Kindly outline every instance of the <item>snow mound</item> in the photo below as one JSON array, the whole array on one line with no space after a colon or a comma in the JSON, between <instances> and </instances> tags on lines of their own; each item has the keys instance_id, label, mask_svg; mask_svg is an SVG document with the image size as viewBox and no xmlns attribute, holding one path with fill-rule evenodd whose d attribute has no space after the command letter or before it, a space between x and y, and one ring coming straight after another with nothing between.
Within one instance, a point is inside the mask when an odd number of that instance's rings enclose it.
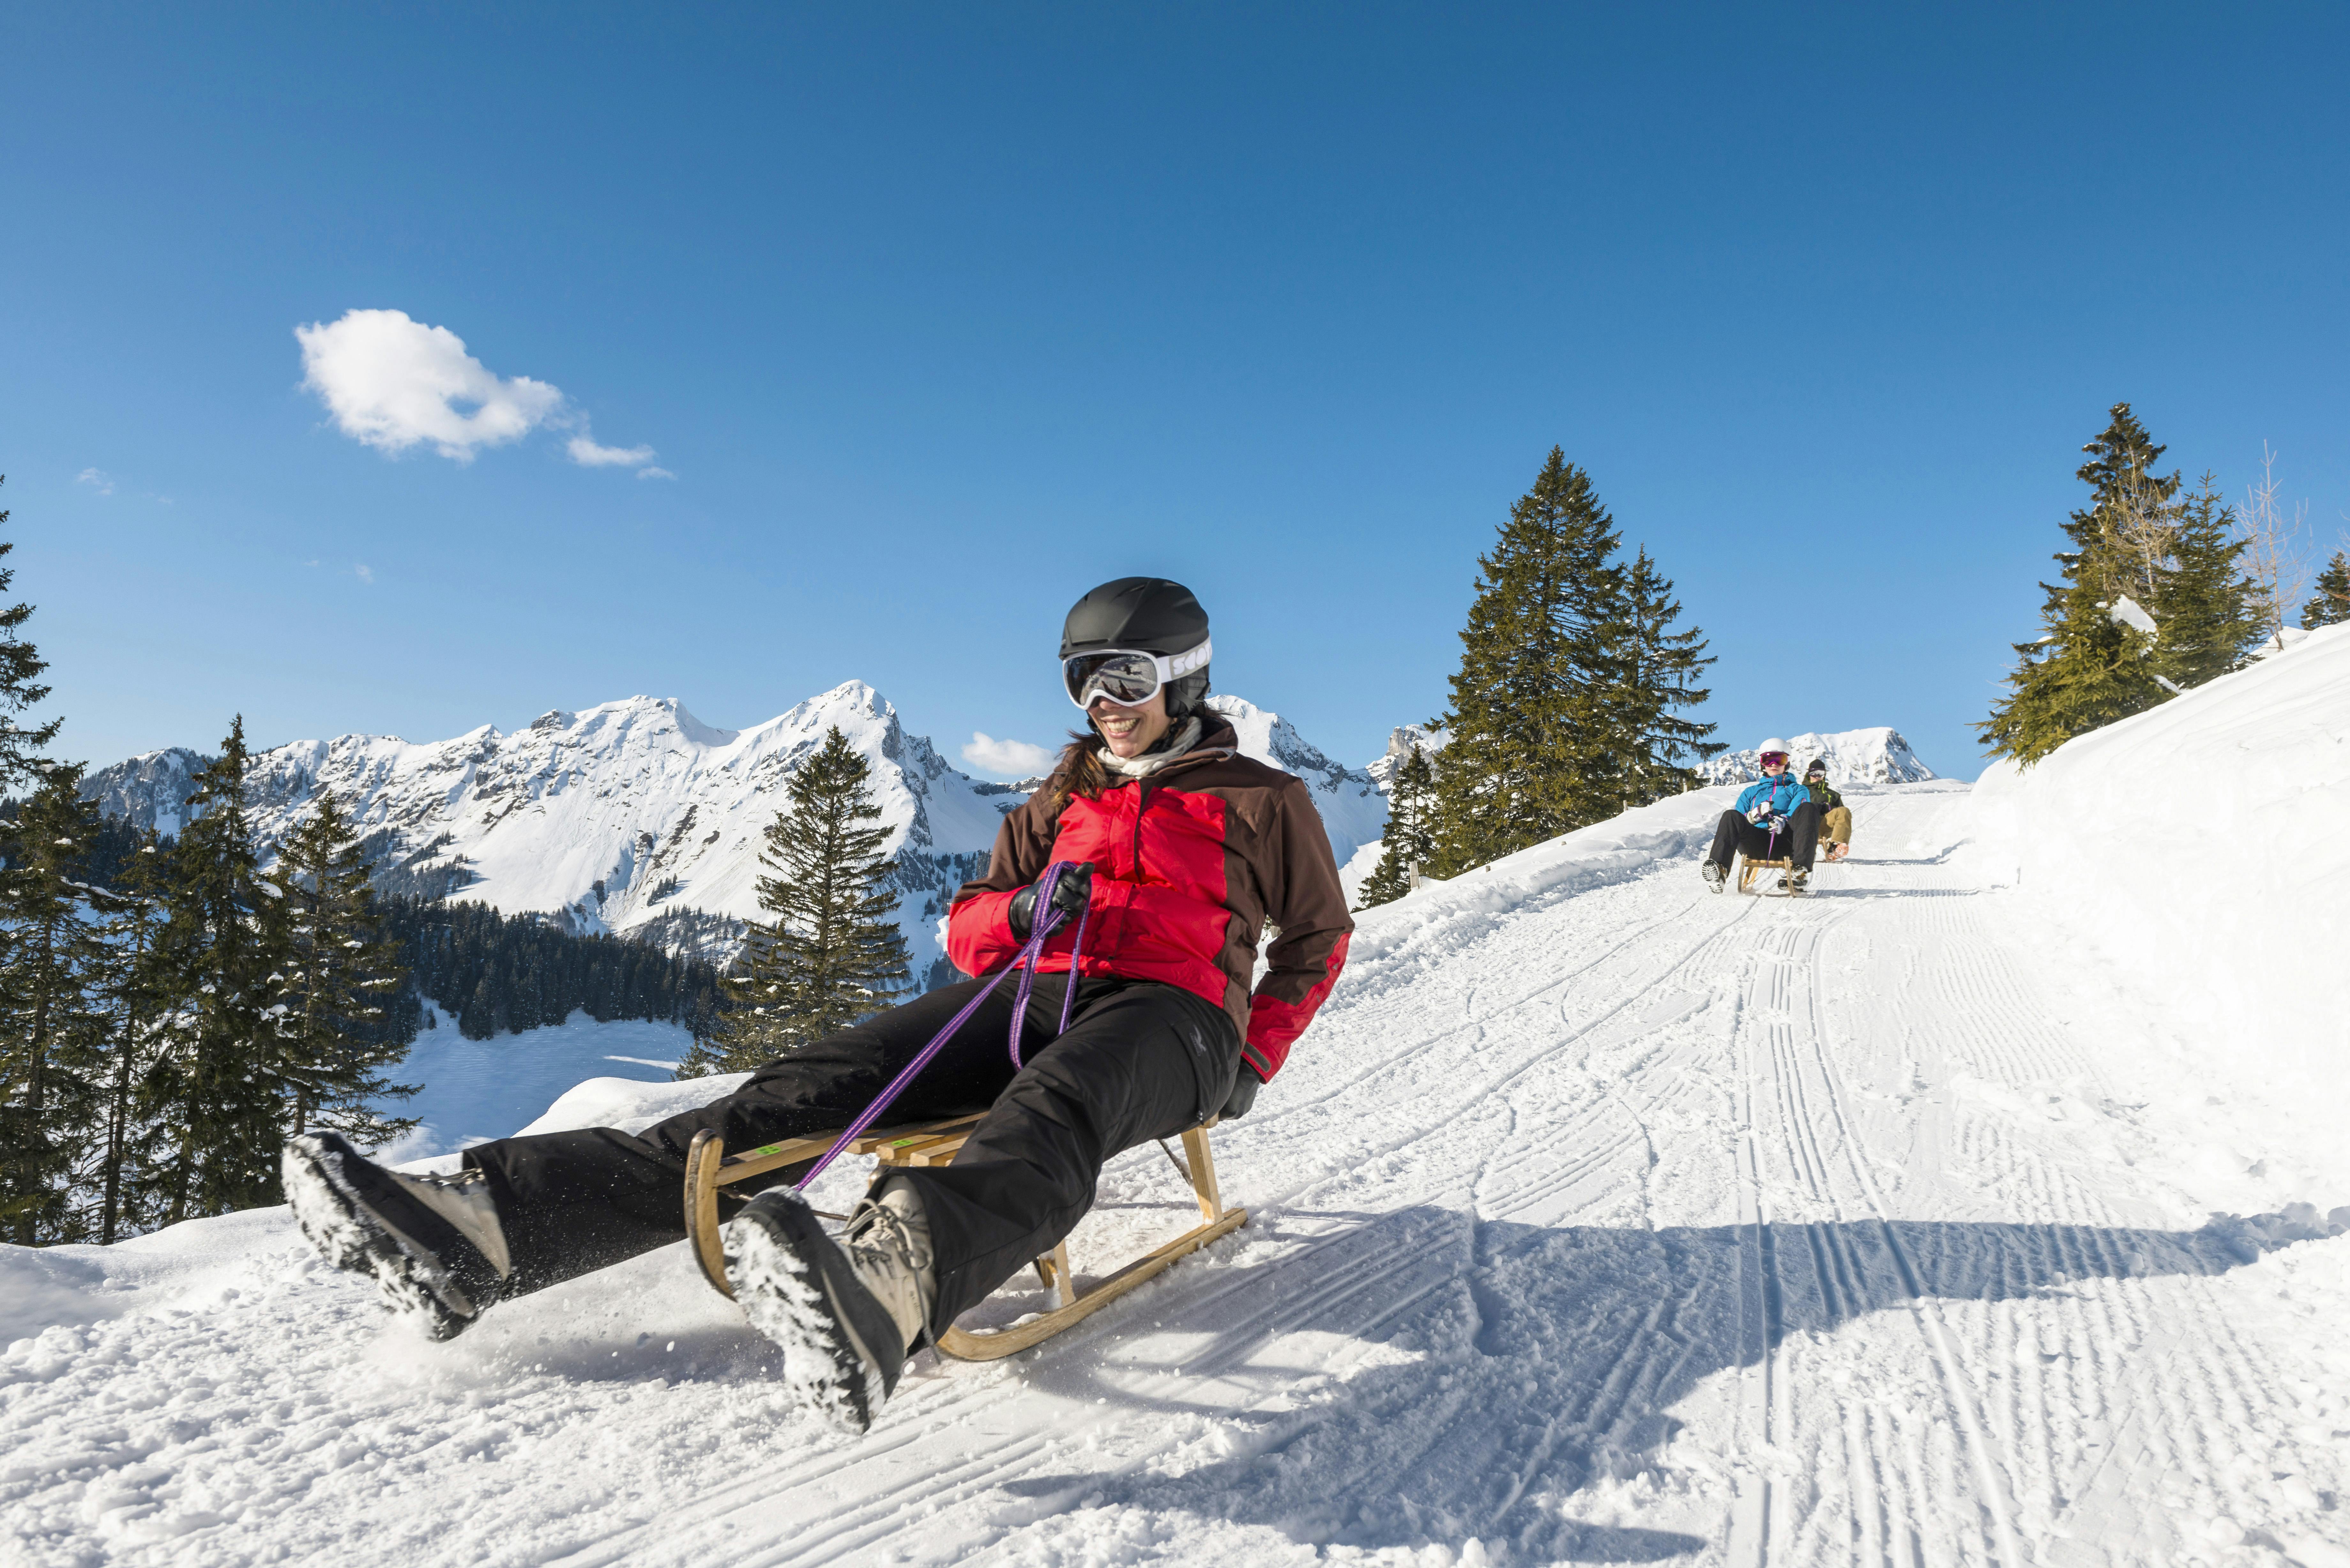
<instances>
[{"instance_id":1,"label":"snow mound","mask_svg":"<svg viewBox=\"0 0 2350 1568\"><path fill-rule=\"evenodd\" d=\"M2343 888L2350 880L2350 844L2340 829L2350 810L2350 625L2314 631L2257 666L2217 679L2160 706L2070 742L2028 770L2005 762L1986 769L1972 795L1973 853L2020 882L2165 1010L2206 1061L2228 1064L2231 1077L2267 1080L2281 1104L2339 1123L2350 1101L2342 1064L2350 1060L2350 963L2344 960Z\"/></svg>"},{"instance_id":2,"label":"snow mound","mask_svg":"<svg viewBox=\"0 0 2350 1568\"><path fill-rule=\"evenodd\" d=\"M1840 788L1856 785L1924 782L1937 777L1897 731L1879 726L1831 733L1805 732L1793 736L1789 742L1794 767L1800 774L1815 757L1827 759L1829 783ZM1751 750L1724 752L1700 766L1699 771L1710 784L1747 784L1760 777L1758 752Z\"/></svg>"}]
</instances>

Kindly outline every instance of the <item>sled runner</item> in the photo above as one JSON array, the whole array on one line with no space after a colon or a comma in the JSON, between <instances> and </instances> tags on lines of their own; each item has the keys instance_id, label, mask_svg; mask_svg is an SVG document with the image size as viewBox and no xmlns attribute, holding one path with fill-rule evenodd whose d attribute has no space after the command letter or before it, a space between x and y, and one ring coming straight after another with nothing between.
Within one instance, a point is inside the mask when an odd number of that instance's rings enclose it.
<instances>
[{"instance_id":1,"label":"sled runner","mask_svg":"<svg viewBox=\"0 0 2350 1568\"><path fill-rule=\"evenodd\" d=\"M1765 870L1777 869L1783 875L1792 875L1795 867L1791 856L1773 859L1758 859L1742 857L1738 886L1742 893L1753 892L1752 885L1759 875Z\"/></svg>"},{"instance_id":2,"label":"sled runner","mask_svg":"<svg viewBox=\"0 0 2350 1568\"><path fill-rule=\"evenodd\" d=\"M1216 1117L1180 1135L1187 1162L1182 1169L1192 1186L1203 1222L1107 1277L1084 1294L1077 1293L1066 1241L1034 1263L1040 1279L1054 1293L1055 1309L999 1331L971 1333L950 1327L937 1339L940 1351L960 1360L990 1360L1010 1355L1050 1338L1159 1273L1180 1258L1246 1223L1246 1209L1223 1207L1206 1135ZM705 1278L731 1300L719 1231L718 1189L825 1154L838 1135L828 1134L771 1144L728 1159L718 1132L706 1128L696 1135L689 1149L684 1191L685 1220L689 1241ZM848 1152L874 1155L882 1165L918 1167L946 1165L983 1116L982 1112L943 1121L877 1131L850 1144Z\"/></svg>"}]
</instances>

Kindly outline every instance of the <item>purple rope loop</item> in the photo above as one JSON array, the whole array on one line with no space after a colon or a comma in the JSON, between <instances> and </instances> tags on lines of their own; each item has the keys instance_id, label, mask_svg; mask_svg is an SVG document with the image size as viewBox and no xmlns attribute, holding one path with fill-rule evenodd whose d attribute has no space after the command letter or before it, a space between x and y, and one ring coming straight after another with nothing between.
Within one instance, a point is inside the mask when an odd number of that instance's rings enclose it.
<instances>
[{"instance_id":1,"label":"purple rope loop","mask_svg":"<svg viewBox=\"0 0 2350 1568\"><path fill-rule=\"evenodd\" d=\"M1047 908L1049 917L1038 922L1010 964L991 977L986 986L952 1018L837 1139L793 1188L804 1191L829 1165L869 1127L989 997L1004 978L1015 969L1023 971L1010 1029L1011 1057L1016 1070L1021 1064L1019 1046L1035 963L1041 960L1045 944L1066 920L1065 912L1049 909L1049 901L1064 867L1075 863L1053 862L1037 883L1037 904ZM1087 910L1080 913L1060 1025L1062 1033L1068 1027L1076 984L1077 953L1081 952Z\"/></svg>"},{"instance_id":2,"label":"purple rope loop","mask_svg":"<svg viewBox=\"0 0 2350 1568\"><path fill-rule=\"evenodd\" d=\"M1014 965L1023 970L1009 1031L1009 1056L1016 1071L1024 1067L1020 1047L1037 962L1041 961L1044 944L1067 919L1064 911L1051 909L1049 920L1038 927ZM1090 907L1089 902L1080 911L1057 1033L1066 1032L1068 1027L1078 973L1078 961ZM1053 862L1036 883L1036 908L1047 909L1065 869L1073 868L1075 862Z\"/></svg>"}]
</instances>

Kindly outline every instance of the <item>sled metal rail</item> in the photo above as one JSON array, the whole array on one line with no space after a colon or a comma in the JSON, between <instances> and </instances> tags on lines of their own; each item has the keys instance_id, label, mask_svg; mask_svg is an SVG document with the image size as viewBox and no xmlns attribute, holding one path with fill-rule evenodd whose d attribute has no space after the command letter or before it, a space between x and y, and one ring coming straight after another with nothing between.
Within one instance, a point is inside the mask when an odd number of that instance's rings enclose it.
<instances>
[{"instance_id":1,"label":"sled metal rail","mask_svg":"<svg viewBox=\"0 0 2350 1568\"><path fill-rule=\"evenodd\" d=\"M1223 1206L1207 1135L1216 1117L1180 1134L1186 1159L1183 1164L1201 1216L1201 1223L1100 1280L1088 1291L1078 1293L1066 1240L1034 1264L1055 1303L1054 1309L1002 1330L972 1333L950 1326L936 1340L941 1353L958 1359L982 1361L1007 1357L1052 1337L1159 1274L1184 1256L1246 1224L1247 1210ZM813 1161L830 1148L837 1132L773 1143L728 1158L715 1128L697 1133L688 1151L684 1191L685 1223L691 1250L708 1282L731 1300L733 1293L726 1276L718 1211L719 1189L795 1163ZM848 1152L873 1155L881 1165L914 1168L946 1165L962 1147L985 1113L975 1113L949 1120L879 1130L853 1142Z\"/></svg>"}]
</instances>

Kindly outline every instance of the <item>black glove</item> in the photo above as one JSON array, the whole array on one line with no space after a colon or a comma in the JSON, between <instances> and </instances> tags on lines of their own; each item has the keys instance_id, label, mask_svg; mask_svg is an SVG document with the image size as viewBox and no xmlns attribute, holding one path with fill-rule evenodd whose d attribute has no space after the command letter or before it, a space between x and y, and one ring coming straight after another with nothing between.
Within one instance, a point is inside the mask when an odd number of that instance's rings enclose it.
<instances>
[{"instance_id":1,"label":"black glove","mask_svg":"<svg viewBox=\"0 0 2350 1568\"><path fill-rule=\"evenodd\" d=\"M1069 922L1079 919L1088 905L1094 866L1089 863L1078 863L1063 870L1055 888L1051 908L1062 911ZM1035 883L1016 891L1007 909L1006 919L1016 940L1026 942L1035 929L1036 893Z\"/></svg>"},{"instance_id":2,"label":"black glove","mask_svg":"<svg viewBox=\"0 0 2350 1568\"><path fill-rule=\"evenodd\" d=\"M1226 1120L1235 1119L1245 1115L1252 1106L1261 1083L1253 1070L1243 1063L1239 1071L1233 1086L1220 1114L1220 1119Z\"/></svg>"}]
</instances>

